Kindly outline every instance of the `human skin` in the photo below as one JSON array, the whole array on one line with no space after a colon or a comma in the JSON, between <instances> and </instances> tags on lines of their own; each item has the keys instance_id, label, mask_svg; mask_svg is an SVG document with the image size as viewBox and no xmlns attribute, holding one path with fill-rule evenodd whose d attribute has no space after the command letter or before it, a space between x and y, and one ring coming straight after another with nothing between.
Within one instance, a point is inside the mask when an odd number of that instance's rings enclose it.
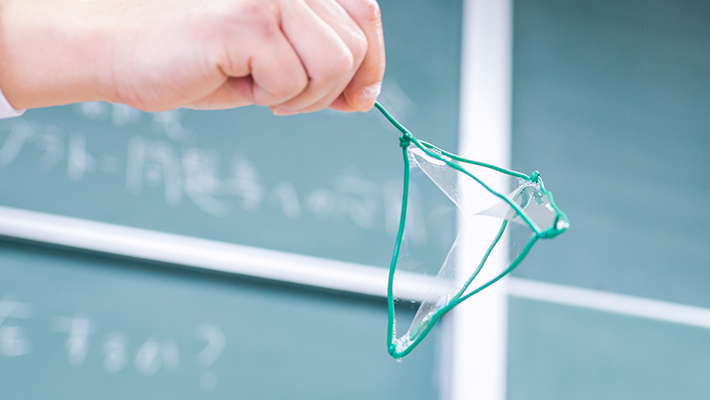
<instances>
[{"instance_id":1,"label":"human skin","mask_svg":"<svg viewBox=\"0 0 710 400\"><path fill-rule=\"evenodd\" d=\"M273 114L282 115L317 111L326 108L344 111L367 111L374 105L384 74L385 56L379 8L375 0L0 0L0 87L11 105L19 110L88 101L105 101L124 104L147 111L159 111L183 107L203 109L225 109L253 104L271 107Z\"/></svg>"}]
</instances>

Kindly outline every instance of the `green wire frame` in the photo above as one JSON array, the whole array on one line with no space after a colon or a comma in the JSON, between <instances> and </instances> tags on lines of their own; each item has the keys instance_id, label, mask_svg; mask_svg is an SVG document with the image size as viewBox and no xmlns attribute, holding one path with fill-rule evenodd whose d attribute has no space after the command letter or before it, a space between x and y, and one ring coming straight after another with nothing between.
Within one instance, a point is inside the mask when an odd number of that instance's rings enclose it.
<instances>
[{"instance_id":1,"label":"green wire frame","mask_svg":"<svg viewBox=\"0 0 710 400\"><path fill-rule=\"evenodd\" d=\"M402 134L400 141L404 162L404 181L401 214L397 236L389 271L388 290L388 317L387 344L389 354L396 359L402 358L411 352L426 336L439 319L458 304L496 282L516 268L525 257L538 239L546 239L553 238L565 231L569 226L568 218L556 205L550 192L546 190L538 172L534 172L529 176L525 174L481 162L466 159L438 148L431 144L417 139L402 125L392 117L382 105L376 102L375 106ZM394 274L398 259L405 226L409 189L409 174L410 166L407 149L412 143L429 156L470 177L492 194L507 203L535 234L508 268L492 279L479 287L464 295L469 286L481 270L487 259L507 228L508 220L504 220L499 231L479 264L462 288L445 306L438 310L431 317L421 322L414 334L414 340L403 351L398 351L395 343L394 320L395 299L393 293ZM556 214L554 222L549 228L545 229L538 227L516 202L512 201L506 196L495 191L475 176L451 160L487 168L534 183L538 184L542 194L547 196L550 204Z\"/></svg>"}]
</instances>

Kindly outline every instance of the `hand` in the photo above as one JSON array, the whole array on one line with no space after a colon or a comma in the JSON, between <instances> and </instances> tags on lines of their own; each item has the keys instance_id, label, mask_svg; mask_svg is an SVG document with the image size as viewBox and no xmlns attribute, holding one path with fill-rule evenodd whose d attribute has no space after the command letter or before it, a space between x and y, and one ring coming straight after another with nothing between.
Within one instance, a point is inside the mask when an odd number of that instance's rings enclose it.
<instances>
[{"instance_id":1,"label":"hand","mask_svg":"<svg viewBox=\"0 0 710 400\"><path fill-rule=\"evenodd\" d=\"M270 106L276 115L317 111L327 107L344 111L368 111L379 93L385 65L384 47L378 6L374 0L6 0L0 0L0 66L0 86L14 108L27 108L94 100L118 102L150 112L182 107L223 109L252 104Z\"/></svg>"}]
</instances>

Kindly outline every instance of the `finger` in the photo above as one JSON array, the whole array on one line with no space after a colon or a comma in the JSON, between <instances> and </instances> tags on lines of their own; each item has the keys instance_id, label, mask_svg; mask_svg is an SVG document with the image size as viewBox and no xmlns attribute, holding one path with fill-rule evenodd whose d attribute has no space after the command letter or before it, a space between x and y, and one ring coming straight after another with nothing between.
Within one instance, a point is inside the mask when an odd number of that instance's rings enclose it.
<instances>
[{"instance_id":1,"label":"finger","mask_svg":"<svg viewBox=\"0 0 710 400\"><path fill-rule=\"evenodd\" d=\"M306 2L317 15L333 29L350 50L353 57L353 69L349 72L353 75L364 59L367 49L367 38L358 25L341 5L333 0L306 0ZM334 103L339 103L344 100L341 93L350 82L343 79L340 84L334 87L324 98L313 104L304 108L299 109L298 112L311 112L320 110L327 107L334 108ZM346 102L342 107L338 107L338 110L345 111L354 111Z\"/></svg>"},{"instance_id":2,"label":"finger","mask_svg":"<svg viewBox=\"0 0 710 400\"><path fill-rule=\"evenodd\" d=\"M280 34L274 42L271 49L254 57L251 64L251 76L253 80L253 86L252 90L254 103L258 105L268 106L282 103L296 97L303 92L308 85L308 78L307 71L293 48L286 38ZM268 48L271 41L267 39L263 45Z\"/></svg>"},{"instance_id":3,"label":"finger","mask_svg":"<svg viewBox=\"0 0 710 400\"><path fill-rule=\"evenodd\" d=\"M366 36L368 43L367 53L362 63L344 92L345 98L354 109L361 111L367 111L372 108L380 92L385 70L385 50L381 19L379 6L375 0L337 0L358 24Z\"/></svg>"},{"instance_id":4,"label":"finger","mask_svg":"<svg viewBox=\"0 0 710 400\"><path fill-rule=\"evenodd\" d=\"M296 112L313 111L318 107L325 108L333 101L348 84L355 72L355 58L349 47L336 31L325 21L303 0L284 0L282 4L282 28L286 36L298 54L308 74L309 80L308 87L296 97L273 108L275 113L288 114ZM339 28L344 33L348 28ZM337 16L331 15L328 17L337 18Z\"/></svg>"},{"instance_id":5,"label":"finger","mask_svg":"<svg viewBox=\"0 0 710 400\"><path fill-rule=\"evenodd\" d=\"M242 101L238 98L248 99L250 103L267 106L282 103L297 96L307 87L308 81L307 73L298 55L279 27L279 20L270 13L251 15L250 21L241 29L233 34L227 41L227 49L220 66L227 77L232 78L226 81L234 92L223 86L219 94L215 94L216 98L233 96L235 101Z\"/></svg>"}]
</instances>

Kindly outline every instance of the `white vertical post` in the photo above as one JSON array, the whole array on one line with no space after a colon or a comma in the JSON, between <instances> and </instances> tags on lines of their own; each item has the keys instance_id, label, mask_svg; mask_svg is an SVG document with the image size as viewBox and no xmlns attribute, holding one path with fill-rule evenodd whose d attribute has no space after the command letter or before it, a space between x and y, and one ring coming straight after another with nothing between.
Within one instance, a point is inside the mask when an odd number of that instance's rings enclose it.
<instances>
[{"instance_id":1,"label":"white vertical post","mask_svg":"<svg viewBox=\"0 0 710 400\"><path fill-rule=\"evenodd\" d=\"M512 0L464 0L464 13L460 132L459 153L464 157L507 167L510 163L512 19ZM450 400L504 400L506 395L507 298L505 279L484 290L458 306L450 317L451 331ZM459 256L459 270L464 266L475 266L479 260L474 260L465 245ZM487 264L477 281L484 282L492 276L485 273L491 267L499 271L505 260L491 260L502 265L495 266ZM475 203L476 199L464 192L461 199L468 204ZM467 240L471 251L477 242L474 232ZM486 182L494 183L494 187L503 187L495 179L486 177ZM479 242L485 247L491 242L489 238Z\"/></svg>"}]
</instances>

